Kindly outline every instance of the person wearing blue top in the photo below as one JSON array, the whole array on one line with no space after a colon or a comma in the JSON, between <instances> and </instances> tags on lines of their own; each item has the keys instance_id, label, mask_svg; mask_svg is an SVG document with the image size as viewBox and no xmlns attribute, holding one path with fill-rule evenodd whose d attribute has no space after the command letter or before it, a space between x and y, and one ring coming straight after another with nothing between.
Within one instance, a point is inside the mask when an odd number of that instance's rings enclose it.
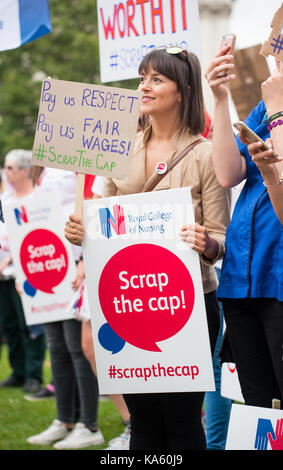
<instances>
[{"instance_id":1,"label":"person wearing blue top","mask_svg":"<svg viewBox=\"0 0 283 470\"><path fill-rule=\"evenodd\" d=\"M228 99L229 81L235 79L233 59L228 46L220 50L206 71L206 77L214 96L213 158L216 175L219 182L225 188L232 187L246 180L234 210L233 216L226 233L226 250L217 297L222 302L226 324L226 332L223 346L228 344L233 360L236 364L245 404L254 406L271 407L273 398L281 399L281 408L283 404L283 363L282 359L283 315L283 186L282 172L283 138L283 69L280 73L280 62L276 60L276 70L262 85L262 100L252 111L244 122L265 141L269 142L270 150L264 150L261 143L250 144L241 131L235 140L230 117ZM226 72L225 76L219 77L222 71Z\"/></svg>"}]
</instances>

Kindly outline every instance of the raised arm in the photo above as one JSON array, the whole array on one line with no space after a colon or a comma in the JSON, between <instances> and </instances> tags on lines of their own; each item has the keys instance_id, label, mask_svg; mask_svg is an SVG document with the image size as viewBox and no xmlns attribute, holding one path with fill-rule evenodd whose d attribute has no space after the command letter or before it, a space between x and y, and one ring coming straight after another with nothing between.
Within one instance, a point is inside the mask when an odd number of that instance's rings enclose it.
<instances>
[{"instance_id":1,"label":"raised arm","mask_svg":"<svg viewBox=\"0 0 283 470\"><path fill-rule=\"evenodd\" d=\"M273 150L257 153L262 144L252 144L248 145L248 150L254 162L260 171L262 176L275 212L283 225L283 149L283 124L278 124L270 129L271 142L274 150L278 157L274 158L273 154ZM268 118L275 115L283 110L283 71L277 71L262 84L262 95L266 108ZM271 124L279 120L283 120L283 116L273 119Z\"/></svg>"},{"instance_id":2,"label":"raised arm","mask_svg":"<svg viewBox=\"0 0 283 470\"><path fill-rule=\"evenodd\" d=\"M277 69L266 81L262 83L262 95L266 108L268 118L280 112L283 112L283 63L277 62ZM283 155L283 124L273 126L270 133L273 144L274 149L277 154L282 157ZM273 125L280 120L283 121L283 115L277 117L272 120Z\"/></svg>"},{"instance_id":3,"label":"raised arm","mask_svg":"<svg viewBox=\"0 0 283 470\"><path fill-rule=\"evenodd\" d=\"M229 109L228 94L228 85L229 81L236 77L234 74L227 74L234 66L233 61L233 55L225 55L229 49L229 45L224 48L220 49L207 70L205 76L214 96L214 111L212 143L213 149L212 155L216 176L221 186L225 188L229 188L238 185L246 176L246 163L244 157L241 156L233 132ZM224 71L227 73L224 77L219 78L218 74Z\"/></svg>"}]
</instances>

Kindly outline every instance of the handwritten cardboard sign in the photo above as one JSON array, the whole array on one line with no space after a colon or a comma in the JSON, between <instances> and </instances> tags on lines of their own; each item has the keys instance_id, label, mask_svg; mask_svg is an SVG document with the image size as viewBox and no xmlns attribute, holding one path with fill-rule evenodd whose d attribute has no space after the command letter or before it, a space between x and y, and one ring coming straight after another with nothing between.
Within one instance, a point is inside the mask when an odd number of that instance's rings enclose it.
<instances>
[{"instance_id":1,"label":"handwritten cardboard sign","mask_svg":"<svg viewBox=\"0 0 283 470\"><path fill-rule=\"evenodd\" d=\"M275 14L272 21L271 25L272 31L268 39L262 46L260 53L265 56L271 55L283 62L283 3Z\"/></svg>"},{"instance_id":2,"label":"handwritten cardboard sign","mask_svg":"<svg viewBox=\"0 0 283 470\"><path fill-rule=\"evenodd\" d=\"M103 83L115 80L123 80L138 77L138 67L143 57L155 47L176 45L193 52L199 56L200 52L199 7L198 0L174 0L168 1L156 0L123 0L119 2L115 0L97 0L97 6L99 38L101 79Z\"/></svg>"},{"instance_id":3,"label":"handwritten cardboard sign","mask_svg":"<svg viewBox=\"0 0 283 470\"><path fill-rule=\"evenodd\" d=\"M7 202L3 204L3 208L10 246L16 273L17 281L22 292L21 297L27 325L32 325L69 319L75 317L69 309L70 300L73 296L72 282L76 275L76 268L71 246L64 237L64 218L60 204L58 195L41 195L37 195L23 202Z\"/></svg>"},{"instance_id":4,"label":"handwritten cardboard sign","mask_svg":"<svg viewBox=\"0 0 283 470\"><path fill-rule=\"evenodd\" d=\"M141 94L137 91L50 79L43 80L33 151L32 163L36 165L63 169L85 174L100 175L106 177L125 178L128 173L130 160L132 155L140 108Z\"/></svg>"},{"instance_id":5,"label":"handwritten cardboard sign","mask_svg":"<svg viewBox=\"0 0 283 470\"><path fill-rule=\"evenodd\" d=\"M151 192L88 201L84 202L84 216L85 236L83 246L88 294L93 330L100 393L136 393L202 391L215 390L199 258L198 254L179 239L178 232L185 223L194 223L194 210L188 187L155 192L153 199Z\"/></svg>"}]
</instances>

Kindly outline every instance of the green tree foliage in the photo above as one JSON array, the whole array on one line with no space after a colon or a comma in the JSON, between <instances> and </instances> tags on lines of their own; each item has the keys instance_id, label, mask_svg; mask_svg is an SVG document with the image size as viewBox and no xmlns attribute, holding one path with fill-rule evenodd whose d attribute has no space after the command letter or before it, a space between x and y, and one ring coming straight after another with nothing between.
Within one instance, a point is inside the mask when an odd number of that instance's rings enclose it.
<instances>
[{"instance_id":1,"label":"green tree foliage","mask_svg":"<svg viewBox=\"0 0 283 470\"><path fill-rule=\"evenodd\" d=\"M15 50L0 52L0 166L2 166L5 153L14 148L32 149L37 118L42 79L49 76L56 79L89 83L100 83L99 60L99 45L97 27L97 11L96 0L49 0L52 26L52 32ZM137 88L137 80L130 80L119 83L106 84L127 88Z\"/></svg>"}]
</instances>

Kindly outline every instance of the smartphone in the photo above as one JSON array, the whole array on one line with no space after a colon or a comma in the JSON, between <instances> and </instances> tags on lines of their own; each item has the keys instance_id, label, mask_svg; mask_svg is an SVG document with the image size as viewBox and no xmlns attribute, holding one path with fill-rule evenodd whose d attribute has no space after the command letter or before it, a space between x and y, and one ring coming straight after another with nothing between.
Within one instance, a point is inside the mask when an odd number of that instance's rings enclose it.
<instances>
[{"instance_id":1,"label":"smartphone","mask_svg":"<svg viewBox=\"0 0 283 470\"><path fill-rule=\"evenodd\" d=\"M222 37L222 40L220 45L220 49L221 49L226 46L230 45L230 49L228 50L226 54L231 54L233 53L236 39L236 35L234 34L227 34ZM227 75L227 72L223 71L224 72L220 72L217 76L219 78L223 77ZM223 62L223 64L225 63L227 62Z\"/></svg>"},{"instance_id":2,"label":"smartphone","mask_svg":"<svg viewBox=\"0 0 283 470\"><path fill-rule=\"evenodd\" d=\"M250 143L261 142L263 145L264 150L270 150L270 148L266 142L264 141L255 133L243 122L239 121L233 124L233 125L237 130L242 131L245 137ZM262 148L258 149L258 153L263 152ZM275 157L277 156L274 152L273 156Z\"/></svg>"}]
</instances>

